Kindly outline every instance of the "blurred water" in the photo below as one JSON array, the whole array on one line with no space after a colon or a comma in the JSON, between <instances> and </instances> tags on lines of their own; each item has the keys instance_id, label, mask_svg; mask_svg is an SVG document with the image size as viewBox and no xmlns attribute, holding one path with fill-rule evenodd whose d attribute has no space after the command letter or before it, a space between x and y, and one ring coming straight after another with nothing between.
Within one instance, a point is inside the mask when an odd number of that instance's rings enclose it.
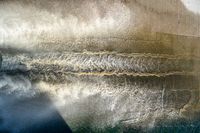
<instances>
[{"instance_id":1,"label":"blurred water","mask_svg":"<svg viewBox=\"0 0 200 133\"><path fill-rule=\"evenodd\" d=\"M60 115L56 108L51 101L46 95L41 93L41 94L34 95L30 94L32 92L27 89L31 89L32 85L28 87L24 81L22 80L23 81L18 80L13 86L8 86L13 83L9 81L7 82L9 83L1 87L0 100L0 133L58 133L71 132L71 130L68 126L67 124ZM2 78L1 80L1 86L2 84ZM14 87L16 88L11 88ZM23 88L26 87L28 88Z\"/></svg>"},{"instance_id":2,"label":"blurred water","mask_svg":"<svg viewBox=\"0 0 200 133\"><path fill-rule=\"evenodd\" d=\"M189 87L193 88L195 84L187 86L188 83L193 82L194 79L190 77L186 78L180 76L165 78L158 78L123 76L118 77L114 76L105 76L101 77L97 76L66 76L65 82L60 82L60 81L53 83L46 81L32 81L24 74L17 73L13 74L2 74L0 77L0 121L0 132L7 133L58 133L71 132L70 128L75 132L81 133L84 132L108 132L112 133L131 132L165 132L169 133L174 132L199 132L199 120L189 120L177 118L178 114L173 114L171 119L165 119L169 122L163 122L163 115L170 113L175 113L176 111L168 111L168 107L166 106L166 102L169 102L171 107L177 104L177 100L171 97L167 98L166 96L168 92L167 90L164 94L160 86L163 85L168 88L168 84L174 87L171 89L179 88L180 83L186 81L185 88ZM177 84L172 84L174 79ZM150 85L152 89L148 89L148 85ZM157 109L154 112L153 109Z\"/></svg>"},{"instance_id":3,"label":"blurred water","mask_svg":"<svg viewBox=\"0 0 200 133\"><path fill-rule=\"evenodd\" d=\"M3 60L1 63L0 76L0 133L66 133L71 131L80 133L101 132L123 133L121 132L135 133L139 132L180 133L200 132L199 126L200 98L199 80L200 52L199 38L200 32L199 26L200 24L198 4L197 0L152 0L60 0L56 1L50 0L0 0L0 49Z\"/></svg>"}]
</instances>

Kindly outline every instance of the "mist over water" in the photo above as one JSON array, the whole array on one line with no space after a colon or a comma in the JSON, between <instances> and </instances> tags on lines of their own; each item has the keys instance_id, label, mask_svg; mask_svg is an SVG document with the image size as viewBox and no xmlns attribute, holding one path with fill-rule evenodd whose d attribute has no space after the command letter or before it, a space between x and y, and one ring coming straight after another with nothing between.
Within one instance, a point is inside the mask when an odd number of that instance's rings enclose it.
<instances>
[{"instance_id":1,"label":"mist over water","mask_svg":"<svg viewBox=\"0 0 200 133\"><path fill-rule=\"evenodd\" d=\"M0 133L49 133L86 132L173 132L188 132L190 131L199 132L199 104L199 68L200 62L199 55L200 53L199 40L199 16L197 7L193 8L194 4L187 3L187 0L167 0L163 1L159 0L79 0L60 0L56 1L50 0L0 0L0 49L2 58L0 72Z\"/></svg>"}]
</instances>

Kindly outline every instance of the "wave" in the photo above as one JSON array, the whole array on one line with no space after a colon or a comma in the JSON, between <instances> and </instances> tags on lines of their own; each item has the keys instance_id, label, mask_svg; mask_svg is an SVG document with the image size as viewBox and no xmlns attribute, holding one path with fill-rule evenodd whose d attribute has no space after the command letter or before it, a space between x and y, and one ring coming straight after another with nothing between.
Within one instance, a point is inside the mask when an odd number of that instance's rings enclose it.
<instances>
[{"instance_id":1,"label":"wave","mask_svg":"<svg viewBox=\"0 0 200 133\"><path fill-rule=\"evenodd\" d=\"M21 101L31 101L23 105L17 106L24 110L30 102L36 110L38 105L40 111L33 115L39 114L33 123L43 120L44 118L51 117L52 112L56 109L67 124L75 131L86 125L93 129L103 129L109 126L114 127L118 125L126 126L129 125L135 128L139 125L143 128L149 128L155 126L157 119L167 116L166 120L180 118L182 113L181 110L185 110L187 105L193 105L198 99L199 83L198 74L193 67L199 61L197 57L186 57L181 55L177 56L156 54L121 54L105 52L99 53L92 53L88 52L82 53L55 52L53 53L29 53L10 55L12 54L2 54L2 64L0 74L0 94L3 102L0 106L12 114L19 114L14 111L13 104L21 103ZM2 115L3 123L0 129L7 129L13 120L6 115ZM13 133L24 128L22 125L17 124L16 129L12 127ZM42 100L44 96L48 97L49 104ZM47 105L45 111L40 105ZM25 119L23 114L22 117L27 122L30 116ZM37 99L35 103L31 103L32 99ZM33 113L31 109L25 113ZM15 119L23 120L16 117L12 117ZM4 108L7 104L10 108ZM24 126L30 126L28 123ZM194 73L189 74L190 71ZM182 72L188 72L183 74Z\"/></svg>"},{"instance_id":2,"label":"wave","mask_svg":"<svg viewBox=\"0 0 200 133\"><path fill-rule=\"evenodd\" d=\"M101 53L63 53L55 52L53 53L44 53L24 54L20 54L12 56L4 55L2 63L1 72L12 72L12 71L16 73L18 71L26 73L36 73L38 74L43 73L47 74L50 73L54 73L59 75L66 74L84 74L89 75L93 74L106 75L124 75L153 76L153 75L157 76L161 76L177 74L186 73L195 73L194 64L197 65L199 64L199 59L194 57L195 58L180 56L161 55L151 54L127 54L105 53L107 52Z\"/></svg>"}]
</instances>

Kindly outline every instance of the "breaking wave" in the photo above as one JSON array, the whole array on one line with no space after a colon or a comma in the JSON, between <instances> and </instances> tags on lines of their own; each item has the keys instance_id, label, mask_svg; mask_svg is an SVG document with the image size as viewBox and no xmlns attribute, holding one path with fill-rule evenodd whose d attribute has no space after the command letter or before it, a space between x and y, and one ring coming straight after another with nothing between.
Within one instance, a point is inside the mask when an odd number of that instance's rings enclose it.
<instances>
[{"instance_id":1,"label":"breaking wave","mask_svg":"<svg viewBox=\"0 0 200 133\"><path fill-rule=\"evenodd\" d=\"M86 125L95 130L103 129L107 127L115 127L119 125L125 126L129 125L137 129L138 124L144 128L154 127L157 118L163 117L167 114L167 119L171 118L175 119L180 117L180 110L185 108L185 105L189 104L196 100L198 94L196 93L199 88L197 74L193 68L193 61L198 62L198 58L187 58L183 56L158 55L154 54L120 54L104 52L102 53L55 53L27 53L14 55L6 54L2 56L2 62L0 78L0 86L2 102L0 106L5 109L0 116L3 121L0 127L0 131L7 130L11 132L23 132L24 128L31 127L38 122L44 122L48 117L52 118L56 111L60 116L70 127L74 131L86 126ZM13 115L24 113L20 118L16 116L9 117L6 112ZM26 123L32 118L29 113L36 117L30 125ZM15 127L8 128L14 121ZM19 104L19 106L12 106ZM28 107L29 109L24 109Z\"/></svg>"}]
</instances>

